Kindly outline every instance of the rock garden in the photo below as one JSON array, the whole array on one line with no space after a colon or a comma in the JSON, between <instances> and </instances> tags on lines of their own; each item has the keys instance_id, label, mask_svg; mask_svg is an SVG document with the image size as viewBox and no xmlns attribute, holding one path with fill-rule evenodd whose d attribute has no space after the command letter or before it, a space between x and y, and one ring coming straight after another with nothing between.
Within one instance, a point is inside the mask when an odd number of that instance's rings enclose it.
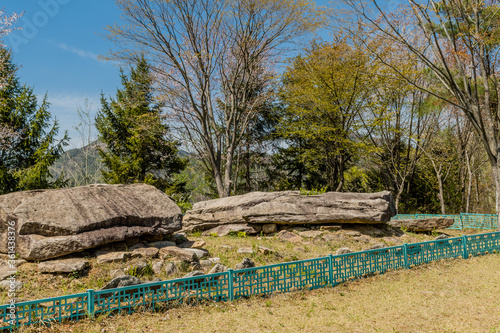
<instances>
[{"instance_id":1,"label":"rock garden","mask_svg":"<svg viewBox=\"0 0 500 333\"><path fill-rule=\"evenodd\" d=\"M91 289L97 290L224 271L229 268L237 269L311 258L332 254L338 254L428 240L449 235L459 235L459 231L441 230L452 224L454 220L440 219L428 219L421 222L389 221L395 213L391 194L387 192L368 194L340 193L330 192L319 195L305 196L293 191L265 193L260 192L197 203L183 218L180 210L168 196L148 185L137 184L133 185L94 185L67 189L20 192L0 196L0 237L5 245L8 223L14 221L16 230L17 297L22 301L82 292ZM0 280L0 288L8 288L8 282L4 280L12 271L8 264L7 248L0 248ZM7 296L3 292L0 301L4 304Z\"/></svg>"}]
</instances>

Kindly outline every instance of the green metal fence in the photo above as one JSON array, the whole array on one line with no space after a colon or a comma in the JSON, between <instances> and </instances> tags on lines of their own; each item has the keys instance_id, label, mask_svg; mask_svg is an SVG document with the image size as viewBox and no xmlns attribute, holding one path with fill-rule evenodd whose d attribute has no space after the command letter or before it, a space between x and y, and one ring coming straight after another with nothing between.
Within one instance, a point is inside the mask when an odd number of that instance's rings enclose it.
<instances>
[{"instance_id":1,"label":"green metal fence","mask_svg":"<svg viewBox=\"0 0 500 333\"><path fill-rule=\"evenodd\" d=\"M221 273L163 281L100 291L89 290L85 293L17 303L0 306L0 330L13 328L25 325L46 325L52 322L61 322L69 320L78 320L84 317L106 314L127 313L144 310L154 311L184 303L194 304L205 301L230 301L237 298L298 290L306 288L311 289L336 285L348 280L374 274L380 274L390 270L406 268L442 259L475 256L500 251L500 232L489 233L403 245L339 255L330 255L318 258L239 270L231 270Z\"/></svg>"},{"instance_id":2,"label":"green metal fence","mask_svg":"<svg viewBox=\"0 0 500 333\"><path fill-rule=\"evenodd\" d=\"M498 215L490 214L482 214L462 213L459 215L453 215L431 214L399 214L391 218L394 220L407 219L417 219L438 217L441 218L451 218L455 220L454 224L447 229L473 229L492 230L497 229L498 225Z\"/></svg>"}]
</instances>

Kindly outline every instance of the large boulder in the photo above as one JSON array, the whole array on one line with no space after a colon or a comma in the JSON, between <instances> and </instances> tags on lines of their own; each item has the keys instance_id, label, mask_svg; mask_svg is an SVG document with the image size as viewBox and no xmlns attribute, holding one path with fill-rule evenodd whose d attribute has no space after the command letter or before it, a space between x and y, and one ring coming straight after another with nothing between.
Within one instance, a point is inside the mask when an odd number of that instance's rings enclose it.
<instances>
[{"instance_id":1,"label":"large boulder","mask_svg":"<svg viewBox=\"0 0 500 333\"><path fill-rule=\"evenodd\" d=\"M15 222L16 232L16 250L22 258L29 260L44 260L130 238L150 235L159 236L172 233L181 229L182 214L180 208L165 194L152 186L141 184L131 185L92 185L73 188L16 192L0 196L0 253L6 253L8 223Z\"/></svg>"},{"instance_id":2,"label":"large boulder","mask_svg":"<svg viewBox=\"0 0 500 333\"><path fill-rule=\"evenodd\" d=\"M398 228L405 229L412 232L423 232L432 231L438 229L444 229L452 226L455 220L451 218L443 218L438 217L434 218L410 219L391 220L388 224L394 227Z\"/></svg>"},{"instance_id":3,"label":"large boulder","mask_svg":"<svg viewBox=\"0 0 500 333\"><path fill-rule=\"evenodd\" d=\"M351 193L329 192L318 195L300 195L299 191L284 191L282 192L253 192L246 194L195 203L192 210L187 211L183 221L183 229L189 232L195 230L204 230L227 224L266 224L273 223L285 225L308 224L355 223L386 223L396 212L392 195L389 191L374 193Z\"/></svg>"}]
</instances>

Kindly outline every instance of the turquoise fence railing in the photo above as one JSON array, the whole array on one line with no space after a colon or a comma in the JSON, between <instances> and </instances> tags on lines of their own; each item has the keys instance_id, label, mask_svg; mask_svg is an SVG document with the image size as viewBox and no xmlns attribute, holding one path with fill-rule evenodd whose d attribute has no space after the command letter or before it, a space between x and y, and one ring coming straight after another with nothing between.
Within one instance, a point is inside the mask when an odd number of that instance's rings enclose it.
<instances>
[{"instance_id":1,"label":"turquoise fence railing","mask_svg":"<svg viewBox=\"0 0 500 333\"><path fill-rule=\"evenodd\" d=\"M455 220L454 224L447 229L472 229L493 230L498 228L498 215L490 214L482 214L462 213L459 215L427 214L399 214L391 218L394 220L407 219L417 219L437 217L446 218L451 218Z\"/></svg>"},{"instance_id":2,"label":"turquoise fence railing","mask_svg":"<svg viewBox=\"0 0 500 333\"><path fill-rule=\"evenodd\" d=\"M129 313L142 310L154 311L182 304L195 304L205 301L230 301L237 298L306 289L312 289L335 285L353 279L375 274L381 274L389 270L406 268L438 260L452 258L465 258L500 251L500 232L487 233L390 247L345 254L264 266L186 278L163 281L99 291L89 290L84 293L16 303L0 306L0 330L7 330L26 325L41 324L46 325L52 322L77 321L85 317L91 317L104 314Z\"/></svg>"}]
</instances>

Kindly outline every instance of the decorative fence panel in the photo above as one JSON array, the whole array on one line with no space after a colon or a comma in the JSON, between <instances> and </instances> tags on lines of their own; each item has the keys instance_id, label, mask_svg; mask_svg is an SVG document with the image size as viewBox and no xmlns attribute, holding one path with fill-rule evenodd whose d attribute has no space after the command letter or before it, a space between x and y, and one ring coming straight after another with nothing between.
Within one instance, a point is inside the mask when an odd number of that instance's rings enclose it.
<instances>
[{"instance_id":1,"label":"decorative fence panel","mask_svg":"<svg viewBox=\"0 0 500 333\"><path fill-rule=\"evenodd\" d=\"M472 229L493 230L498 228L498 215L490 214L480 214L462 213L459 215L453 215L431 214L398 214L390 219L396 220L407 219L418 219L438 217L439 218L451 218L455 220L454 224L447 229Z\"/></svg>"},{"instance_id":2,"label":"decorative fence panel","mask_svg":"<svg viewBox=\"0 0 500 333\"><path fill-rule=\"evenodd\" d=\"M19 326L37 324L45 325L52 322L60 322L70 320L77 321L85 317L105 314L128 313L143 310L154 311L183 303L194 304L205 301L230 301L236 298L275 293L332 286L353 279L398 269L405 268L443 259L462 258L496 252L500 251L500 232L489 233L424 242L338 255L239 270L230 270L226 272L157 282L99 291L89 290L85 293L10 304L0 306L0 330L12 330Z\"/></svg>"}]
</instances>

